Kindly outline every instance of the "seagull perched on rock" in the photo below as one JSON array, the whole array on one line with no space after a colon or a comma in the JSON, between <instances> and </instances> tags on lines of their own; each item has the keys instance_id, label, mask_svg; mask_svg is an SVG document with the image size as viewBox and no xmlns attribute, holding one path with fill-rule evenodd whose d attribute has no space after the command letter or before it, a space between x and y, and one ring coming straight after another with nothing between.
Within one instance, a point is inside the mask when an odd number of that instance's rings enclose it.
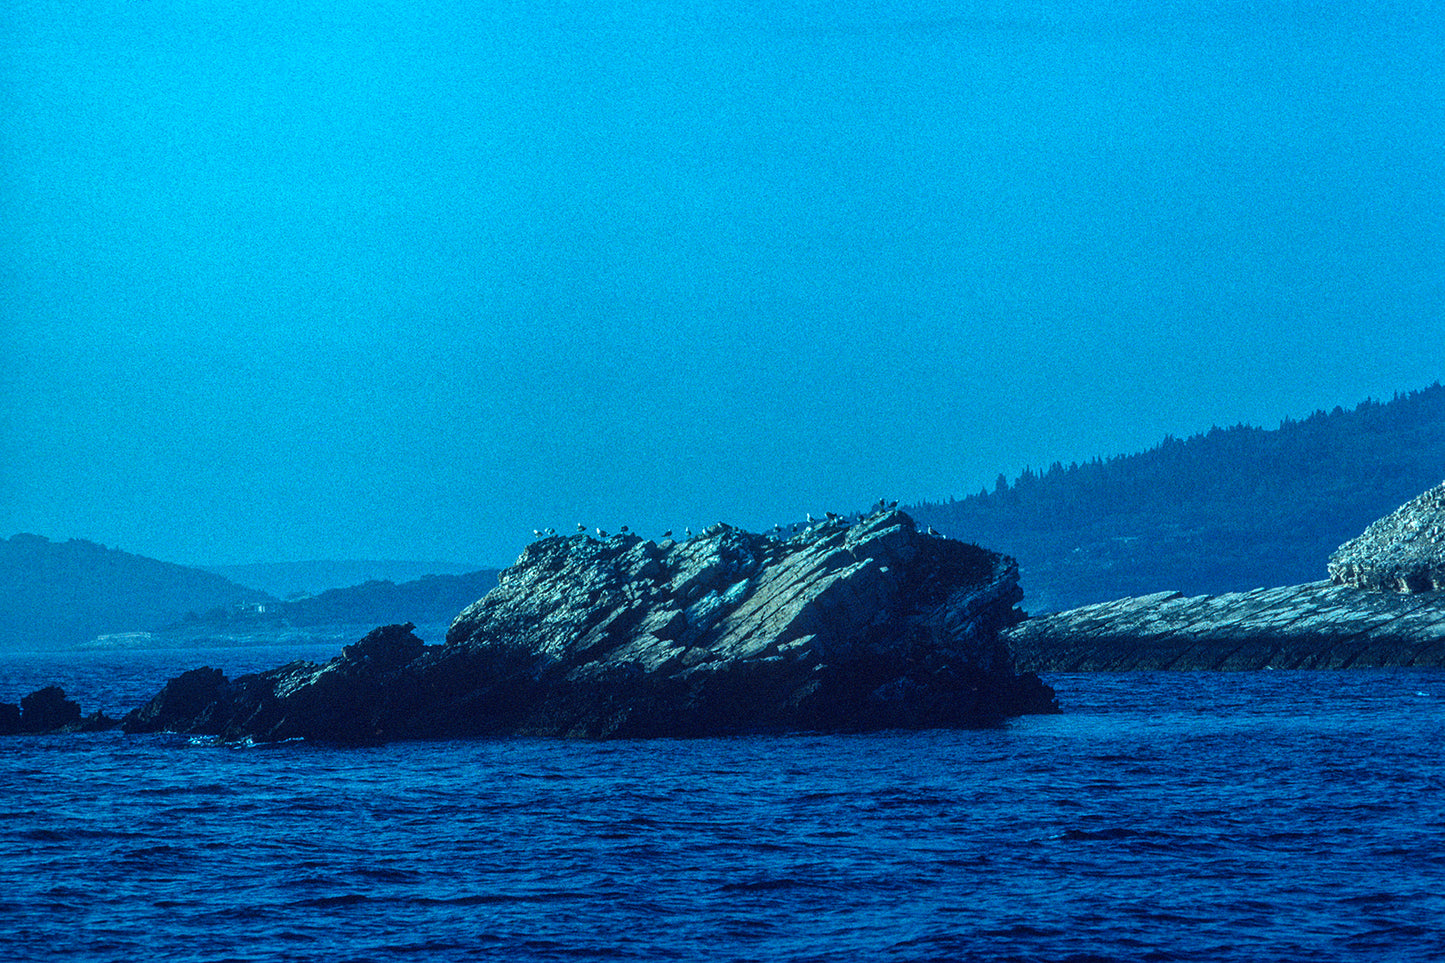
<instances>
[{"instance_id":1,"label":"seagull perched on rock","mask_svg":"<svg viewBox=\"0 0 1445 963\"><path fill-rule=\"evenodd\" d=\"M689 526L688 528L685 528L685 536L689 539L693 538L693 533Z\"/></svg>"},{"instance_id":2,"label":"seagull perched on rock","mask_svg":"<svg viewBox=\"0 0 1445 963\"><path fill-rule=\"evenodd\" d=\"M665 539L667 538L671 538L673 534L672 530L668 530L663 533L662 537Z\"/></svg>"},{"instance_id":3,"label":"seagull perched on rock","mask_svg":"<svg viewBox=\"0 0 1445 963\"><path fill-rule=\"evenodd\" d=\"M620 532L625 534L629 532L629 527L625 525L620 527Z\"/></svg>"},{"instance_id":4,"label":"seagull perched on rock","mask_svg":"<svg viewBox=\"0 0 1445 963\"><path fill-rule=\"evenodd\" d=\"M578 523L576 527L578 532L582 533L586 531L586 526L582 523Z\"/></svg>"},{"instance_id":5,"label":"seagull perched on rock","mask_svg":"<svg viewBox=\"0 0 1445 963\"><path fill-rule=\"evenodd\" d=\"M598 527L596 530L596 532L599 538L605 539L609 536L607 532Z\"/></svg>"},{"instance_id":6,"label":"seagull perched on rock","mask_svg":"<svg viewBox=\"0 0 1445 963\"><path fill-rule=\"evenodd\" d=\"M533 532L534 537L539 539L543 537L543 532L539 530L534 529Z\"/></svg>"}]
</instances>

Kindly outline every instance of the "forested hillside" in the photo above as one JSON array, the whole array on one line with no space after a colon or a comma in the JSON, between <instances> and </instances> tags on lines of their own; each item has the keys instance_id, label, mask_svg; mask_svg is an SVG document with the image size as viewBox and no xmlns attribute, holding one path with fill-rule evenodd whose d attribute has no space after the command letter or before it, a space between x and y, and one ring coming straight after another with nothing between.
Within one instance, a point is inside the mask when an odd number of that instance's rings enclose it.
<instances>
[{"instance_id":1,"label":"forested hillside","mask_svg":"<svg viewBox=\"0 0 1445 963\"><path fill-rule=\"evenodd\" d=\"M1020 561L1026 610L1036 613L1166 589L1201 594L1320 580L1330 553L1377 518L1445 479L1445 388L1438 384L1384 402L1366 401L1351 410L1320 411L1301 421L1286 420L1274 431L1242 425L1213 429L1186 439L1168 438L1149 451L1038 471L1027 469L1011 483L1001 476L995 490L941 504L925 503L907 508L922 525L1013 555Z\"/></svg>"}]
</instances>

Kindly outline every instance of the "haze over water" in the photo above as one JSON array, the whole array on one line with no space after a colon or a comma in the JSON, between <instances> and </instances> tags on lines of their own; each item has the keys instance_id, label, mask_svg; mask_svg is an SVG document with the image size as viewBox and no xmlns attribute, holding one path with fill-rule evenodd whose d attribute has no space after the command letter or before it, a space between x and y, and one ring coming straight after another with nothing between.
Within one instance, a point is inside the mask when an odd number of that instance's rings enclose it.
<instances>
[{"instance_id":1,"label":"haze over water","mask_svg":"<svg viewBox=\"0 0 1445 963\"><path fill-rule=\"evenodd\" d=\"M87 538L171 561L217 563L318 558L442 558L506 565L537 527L628 526L646 534L726 520L755 530L821 510L971 493L1000 473L1139 449L1216 424L1266 424L1440 379L1445 17L1438 5L1385 2L1304 3L798 2L464 4L164 1L10 5L0 17L0 465L0 531Z\"/></svg>"}]
</instances>

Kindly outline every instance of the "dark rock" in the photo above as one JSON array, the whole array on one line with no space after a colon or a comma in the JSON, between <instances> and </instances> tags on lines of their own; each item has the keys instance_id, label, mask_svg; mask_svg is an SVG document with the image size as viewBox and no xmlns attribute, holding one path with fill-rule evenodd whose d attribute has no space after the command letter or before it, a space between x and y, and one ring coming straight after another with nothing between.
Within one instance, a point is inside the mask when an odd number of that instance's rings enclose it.
<instances>
[{"instance_id":1,"label":"dark rock","mask_svg":"<svg viewBox=\"0 0 1445 963\"><path fill-rule=\"evenodd\" d=\"M25 696L20 701L19 731L30 733L52 732L80 724L81 712L78 703L66 699L63 689L57 686L49 686Z\"/></svg>"},{"instance_id":2,"label":"dark rock","mask_svg":"<svg viewBox=\"0 0 1445 963\"><path fill-rule=\"evenodd\" d=\"M0 735L12 735L20 732L21 709L18 705L9 703L0 703Z\"/></svg>"},{"instance_id":3,"label":"dark rock","mask_svg":"<svg viewBox=\"0 0 1445 963\"><path fill-rule=\"evenodd\" d=\"M21 733L96 732L115 727L119 722L108 717L102 712L96 712L82 719L79 703L65 699L63 688L51 686L36 691L22 698L20 705L0 703L0 735L13 735Z\"/></svg>"},{"instance_id":4,"label":"dark rock","mask_svg":"<svg viewBox=\"0 0 1445 963\"><path fill-rule=\"evenodd\" d=\"M1359 536L1341 546L1329 559L1328 569L1331 580L1336 584L1378 591L1411 594L1445 589L1445 484L1441 484L1411 500L1389 515L1374 522Z\"/></svg>"},{"instance_id":5,"label":"dark rock","mask_svg":"<svg viewBox=\"0 0 1445 963\"><path fill-rule=\"evenodd\" d=\"M1058 711L1051 690L1032 675L1018 675L998 632L1022 618L1015 606L1021 597L1014 561L972 545L921 535L906 514L885 511L852 526L824 525L784 541L719 524L697 539L656 543L623 533L600 542L583 535L544 538L531 544L492 592L457 616L443 646L424 646L407 625L380 628L326 664L299 663L229 681L212 669L180 677L122 722L127 731L171 730L268 741L296 737L348 742L492 734L622 737L820 729L834 730L983 725L1022 713Z\"/></svg>"},{"instance_id":6,"label":"dark rock","mask_svg":"<svg viewBox=\"0 0 1445 963\"><path fill-rule=\"evenodd\" d=\"M375 629L357 643L343 648L343 658L356 663L371 663L380 668L394 668L410 662L422 654L425 644L412 633L416 626L412 623L401 625L384 626Z\"/></svg>"},{"instance_id":7,"label":"dark rock","mask_svg":"<svg viewBox=\"0 0 1445 963\"><path fill-rule=\"evenodd\" d=\"M76 731L83 732L98 732L110 730L119 726L120 720L109 717L102 711L97 711L81 719L76 727Z\"/></svg>"},{"instance_id":8,"label":"dark rock","mask_svg":"<svg viewBox=\"0 0 1445 963\"><path fill-rule=\"evenodd\" d=\"M218 669L204 667L188 671L168 681L161 691L145 705L127 714L121 722L126 732L148 732L165 730L186 731L206 731L212 712L227 699L229 686L225 675Z\"/></svg>"}]
</instances>

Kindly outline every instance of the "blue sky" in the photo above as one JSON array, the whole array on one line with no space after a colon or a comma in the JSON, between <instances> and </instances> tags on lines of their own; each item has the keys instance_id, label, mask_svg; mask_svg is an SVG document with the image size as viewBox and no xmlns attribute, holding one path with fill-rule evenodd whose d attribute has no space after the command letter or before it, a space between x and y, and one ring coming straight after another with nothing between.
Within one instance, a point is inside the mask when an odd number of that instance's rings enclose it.
<instances>
[{"instance_id":1,"label":"blue sky","mask_svg":"<svg viewBox=\"0 0 1445 963\"><path fill-rule=\"evenodd\" d=\"M875 500L959 497L1025 467L1136 450L1218 424L1266 424L1441 379L1445 252L1445 11L1420 3L688 2L112 2L7 4L0 28L0 531L83 538L192 564L373 556L509 563L537 527L629 526L646 534L723 519L750 527Z\"/></svg>"}]
</instances>

